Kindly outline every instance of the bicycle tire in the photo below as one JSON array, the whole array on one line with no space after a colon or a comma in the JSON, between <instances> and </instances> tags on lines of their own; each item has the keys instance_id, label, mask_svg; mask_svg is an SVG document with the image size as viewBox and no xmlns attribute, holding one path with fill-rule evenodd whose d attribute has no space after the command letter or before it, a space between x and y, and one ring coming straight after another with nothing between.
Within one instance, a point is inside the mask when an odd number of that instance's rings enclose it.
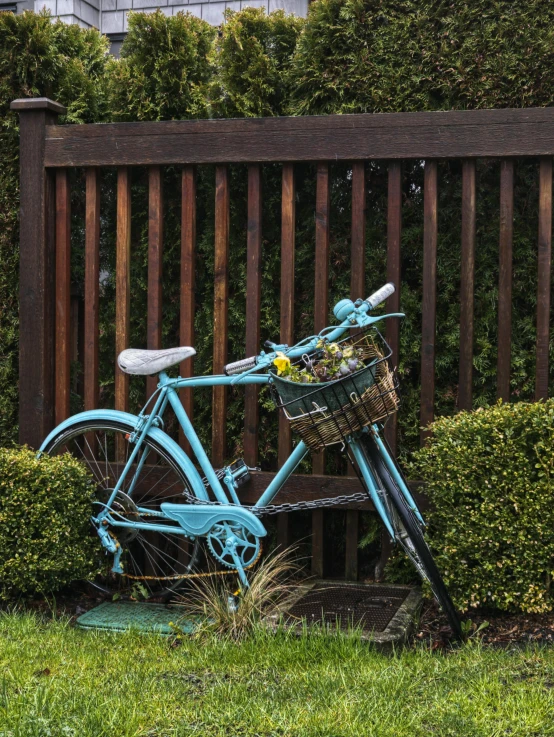
<instances>
[{"instance_id":1,"label":"bicycle tire","mask_svg":"<svg viewBox=\"0 0 554 737\"><path fill-rule=\"evenodd\" d=\"M390 501L393 509L398 516L413 549L407 543L403 538L402 530L395 528L396 540L406 552L421 576L427 579L436 599L447 618L455 639L463 640L463 632L458 614L430 550L424 537L421 524L417 518L385 464L377 446L371 437L366 436L360 444L366 458L383 487L383 491Z\"/></svg>"},{"instance_id":2,"label":"bicycle tire","mask_svg":"<svg viewBox=\"0 0 554 737\"><path fill-rule=\"evenodd\" d=\"M142 592L143 598L167 598L176 593L186 582L186 578L166 581L162 579L163 567L171 567L177 574L188 574L196 571L200 553L200 541L195 539L186 561L177 561L175 546L179 544L178 536L141 531L128 544L128 566L134 578L106 572L99 579L89 581L94 586L107 594L124 593L148 574L158 574L158 578L144 579L143 589L148 592L148 597ZM123 443L129 437L130 427L124 423L113 420L83 420L71 425L53 437L43 451L51 456L68 451L87 464L97 483L99 502L109 489L100 485L107 480L101 476L105 463L107 477L122 464L117 462L114 457L107 458L114 449L119 437ZM158 465L162 459L169 472L174 474L173 484L181 483L191 493L191 488L178 463L162 445L148 436L144 442L156 456ZM109 451L107 441L103 459L97 459L91 455L98 447L98 432L114 432ZM158 496L149 501L137 500L144 505L151 504L153 512L163 502L182 496L178 489L171 498ZM136 552L141 535L144 551L140 557ZM154 550L154 536L158 534L159 551ZM95 440L91 447L88 441L94 432ZM159 554L164 545L161 555L167 558L165 564ZM88 444L89 458L83 449ZM123 510L122 514L129 514L129 510ZM103 550L98 539L99 551ZM150 565L150 571L142 570ZM91 531L96 535L93 525ZM177 562L181 567L177 571ZM167 486L171 478L165 482Z\"/></svg>"}]
</instances>

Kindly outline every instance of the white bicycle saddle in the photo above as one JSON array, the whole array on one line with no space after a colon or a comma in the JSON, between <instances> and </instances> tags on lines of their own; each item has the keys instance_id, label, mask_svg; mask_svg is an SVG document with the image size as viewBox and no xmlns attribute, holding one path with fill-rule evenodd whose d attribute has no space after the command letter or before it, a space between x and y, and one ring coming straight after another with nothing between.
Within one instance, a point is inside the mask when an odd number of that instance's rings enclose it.
<instances>
[{"instance_id":1,"label":"white bicycle saddle","mask_svg":"<svg viewBox=\"0 0 554 737\"><path fill-rule=\"evenodd\" d=\"M118 357L118 365L123 372L134 375L149 375L156 374L195 355L196 351L191 347L184 346L180 347L158 350L146 350L129 348L121 352Z\"/></svg>"}]
</instances>

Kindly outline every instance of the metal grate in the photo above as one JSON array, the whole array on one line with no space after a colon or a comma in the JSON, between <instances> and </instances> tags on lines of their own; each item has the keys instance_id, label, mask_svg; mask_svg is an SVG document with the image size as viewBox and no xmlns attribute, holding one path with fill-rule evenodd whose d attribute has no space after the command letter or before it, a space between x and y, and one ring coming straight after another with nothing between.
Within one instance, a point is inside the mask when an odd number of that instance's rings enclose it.
<instances>
[{"instance_id":1,"label":"metal grate","mask_svg":"<svg viewBox=\"0 0 554 737\"><path fill-rule=\"evenodd\" d=\"M197 623L190 620L181 620L182 615L179 609L161 604L130 602L123 602L106 602L80 616L77 620L77 627L88 629L98 629L122 632L131 629L146 632L170 635L173 631L169 624L176 621L183 632L192 632Z\"/></svg>"},{"instance_id":2,"label":"metal grate","mask_svg":"<svg viewBox=\"0 0 554 737\"><path fill-rule=\"evenodd\" d=\"M334 626L338 623L342 630L356 625L369 632L383 632L408 595L410 590L406 588L368 585L332 584L319 584L297 600L287 612L286 617L289 624L304 619L307 624L324 623Z\"/></svg>"}]
</instances>

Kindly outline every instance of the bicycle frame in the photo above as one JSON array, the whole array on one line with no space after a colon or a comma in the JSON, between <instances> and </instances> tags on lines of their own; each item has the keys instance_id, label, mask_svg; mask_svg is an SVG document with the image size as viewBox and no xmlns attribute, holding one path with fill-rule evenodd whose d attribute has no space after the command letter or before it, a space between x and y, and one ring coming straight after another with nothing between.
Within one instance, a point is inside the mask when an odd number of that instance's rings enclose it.
<instances>
[{"instance_id":1,"label":"bicycle frame","mask_svg":"<svg viewBox=\"0 0 554 737\"><path fill-rule=\"evenodd\" d=\"M339 323L301 341L293 346L265 343L270 352L227 365L225 374L171 379L165 371L160 372L158 387L138 416L114 410L93 410L83 412L61 423L42 443L41 452L75 426L80 427L104 421L128 428L125 438L128 443L122 470L113 487L106 490L109 497L91 519L106 551L114 555L113 573L123 573L120 559L123 549L110 529L140 530L190 538L216 535L232 560L242 583L249 586L238 550L259 547L259 539L267 534L264 525L253 511L268 506L310 450L302 440L296 444L290 455L252 507L242 505L236 491L244 466L227 466L216 473L179 398L179 390L185 388L245 385L265 385L274 381L269 369L281 351L292 359L319 351L322 341L333 342L354 328L367 329L377 322L390 317L404 317L400 313L372 316L367 313L390 295L392 285L386 285L366 300L343 300L335 305L333 312ZM163 502L154 510L135 504L136 517L130 518L113 508L119 493L131 500L152 449L152 442L163 448L198 500L198 504L191 504L189 499ZM415 502L386 446L380 436L381 425L362 428L343 440L350 457L354 459L362 481L391 538L395 539L395 520L385 500L386 494L365 448L364 433L369 433L380 458L404 499L422 525L423 520ZM198 465L164 432L163 416L168 406L172 408ZM211 488L217 504L211 503L207 487ZM206 477L202 481L197 465Z\"/></svg>"},{"instance_id":2,"label":"bicycle frame","mask_svg":"<svg viewBox=\"0 0 554 737\"><path fill-rule=\"evenodd\" d=\"M242 505L237 494L240 479L248 476L244 461L234 463L215 471L179 398L179 390L185 388L244 385L264 385L274 382L273 366L282 366L282 358L303 358L306 367L310 366L311 356L319 357L325 344L337 341L348 331L367 328L388 317L404 317L398 313L374 317L366 314L394 293L394 285L389 282L365 300L341 300L332 310L340 325L327 328L293 346L265 343L270 350L226 365L224 375L170 378L165 371L160 372L158 387L138 416L116 410L94 410L82 412L60 423L43 442L39 452L66 452L68 443L78 437L85 439L76 445L85 460L84 443L95 459L86 435L100 429L100 438L106 437L105 430L116 431L116 442L110 446L119 476L115 474L112 488L108 443L104 440L105 475L94 473L101 486L91 521L106 552L113 555L112 573L139 580L154 579L170 591L174 590L164 583L197 575L175 570L171 552L147 543L163 557L155 575L144 575L141 559L138 564L138 576L125 571L130 558L136 572L137 564L129 547L129 555L122 559L124 546L139 535L118 538L111 528L147 531L167 540L174 547L173 535L191 539L204 538L212 554L221 564L235 570L244 589L250 586L246 572L258 559L266 530L255 511L267 508L311 448L301 440L252 507ZM360 428L348 436L336 421L338 432L330 437L335 441L342 441L373 504L392 539L403 547L421 575L429 580L435 596L447 614L454 632L461 638L462 632L457 614L422 534L423 519L398 467L381 436L382 424L365 425L361 422L347 426ZM133 492L142 489L141 472L146 470L146 478L158 464L158 455L177 476L183 485L174 494L153 498L154 508L145 508L132 499ZM197 461L196 465L177 443L164 432L163 415L170 405ZM169 352L145 356L132 352L150 368L170 365L177 353ZM145 541L141 543L150 564L155 565ZM154 454L154 466L145 465L150 452ZM367 415L366 419L386 417L386 413ZM323 436L314 447L325 447L326 441ZM208 487L212 490L216 503L209 498ZM129 366L120 360L120 367L127 371ZM126 461L119 460L123 449ZM206 476L202 480L198 466ZM389 359L390 351L381 360Z\"/></svg>"},{"instance_id":3,"label":"bicycle frame","mask_svg":"<svg viewBox=\"0 0 554 737\"><path fill-rule=\"evenodd\" d=\"M234 488L233 479L226 474L224 480L229 492L230 500L224 490L181 403L177 393L180 388L258 384L267 384L271 379L270 375L256 373L271 365L277 351L284 351L292 359L314 350L322 338L332 342L354 327L367 328L373 324L389 317L403 317L403 313L395 313L373 317L367 313L374 307L369 299L353 301L345 299L335 305L334 314L341 323L337 326L331 326L291 347L269 343L273 353L266 354L263 350L256 359L252 368L236 375L221 375L171 379L164 371L159 374L158 396L150 413L145 415L145 411L155 395L149 400L137 418L137 425L129 439L135 446L131 453L124 469L103 510L95 520L101 524L109 514L111 507L126 478L129 469L135 461L145 438L152 427L163 427L162 416L169 403L173 409L185 436L218 502L225 504L241 505ZM269 504L310 449L301 440L254 507L262 507ZM367 464L363 462L363 479L367 485L375 505L392 534L392 529L377 493L377 485ZM417 507L388 454L385 448L381 446L393 475L411 507L416 511ZM110 517L110 523L115 526L132 526L143 529L145 522L120 522ZM356 442L354 436L348 440L359 465L363 456L355 449ZM203 489L197 488L198 498L209 502L208 493ZM145 450L138 464L138 472L145 462L149 450ZM85 420L90 416L85 412L79 415L80 420ZM125 491L132 495L133 485L132 481ZM390 294L390 289L381 295L383 299ZM378 429L375 425L374 433L378 434ZM382 291L393 285L386 285ZM165 517L161 511L158 516Z\"/></svg>"},{"instance_id":4,"label":"bicycle frame","mask_svg":"<svg viewBox=\"0 0 554 737\"><path fill-rule=\"evenodd\" d=\"M271 379L269 374L232 376L220 375L185 378L171 378L163 371L159 376L158 394L151 412L145 415L144 409L137 418L137 427L130 440L135 446L98 520L110 515L110 525L117 527L157 530L156 523L124 522L114 519L110 514L111 506L142 446L142 442L152 426L159 427L168 403L173 410L188 442L218 502L225 504L242 505L235 491L232 477L224 479L227 491L223 486L215 471L179 398L178 389L186 388L258 384L268 384ZM375 507L392 538L394 533L387 511L381 500L378 483L360 448L358 436L353 436L347 441ZM304 442L300 441L255 504L255 509L269 505L310 450ZM412 496L380 436L380 428L376 424L370 430L386 465L409 505L423 524L423 520ZM147 449L138 463L137 472L142 468L148 453ZM171 532L185 535L184 529L171 527ZM132 497L133 485L132 480L125 492ZM138 512L147 512L152 516L151 510L143 510L138 506ZM209 500L206 491L199 499ZM160 531L168 532L168 526L159 527ZM161 511L158 516L164 517ZM146 406L152 402L152 397Z\"/></svg>"}]
</instances>

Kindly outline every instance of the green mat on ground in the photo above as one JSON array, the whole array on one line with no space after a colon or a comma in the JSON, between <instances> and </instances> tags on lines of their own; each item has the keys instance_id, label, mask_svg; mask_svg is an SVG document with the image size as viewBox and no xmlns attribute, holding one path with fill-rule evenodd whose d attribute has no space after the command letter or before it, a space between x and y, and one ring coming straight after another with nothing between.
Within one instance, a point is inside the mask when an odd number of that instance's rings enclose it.
<instances>
[{"instance_id":1,"label":"green mat on ground","mask_svg":"<svg viewBox=\"0 0 554 737\"><path fill-rule=\"evenodd\" d=\"M121 632L131 629L152 633L167 635L172 634L174 630L170 627L169 622L178 622L179 627L183 632L191 633L198 623L192 619L183 619L179 607L150 603L124 601L122 602L106 602L83 614L77 620L77 626L86 629L97 629Z\"/></svg>"}]
</instances>

